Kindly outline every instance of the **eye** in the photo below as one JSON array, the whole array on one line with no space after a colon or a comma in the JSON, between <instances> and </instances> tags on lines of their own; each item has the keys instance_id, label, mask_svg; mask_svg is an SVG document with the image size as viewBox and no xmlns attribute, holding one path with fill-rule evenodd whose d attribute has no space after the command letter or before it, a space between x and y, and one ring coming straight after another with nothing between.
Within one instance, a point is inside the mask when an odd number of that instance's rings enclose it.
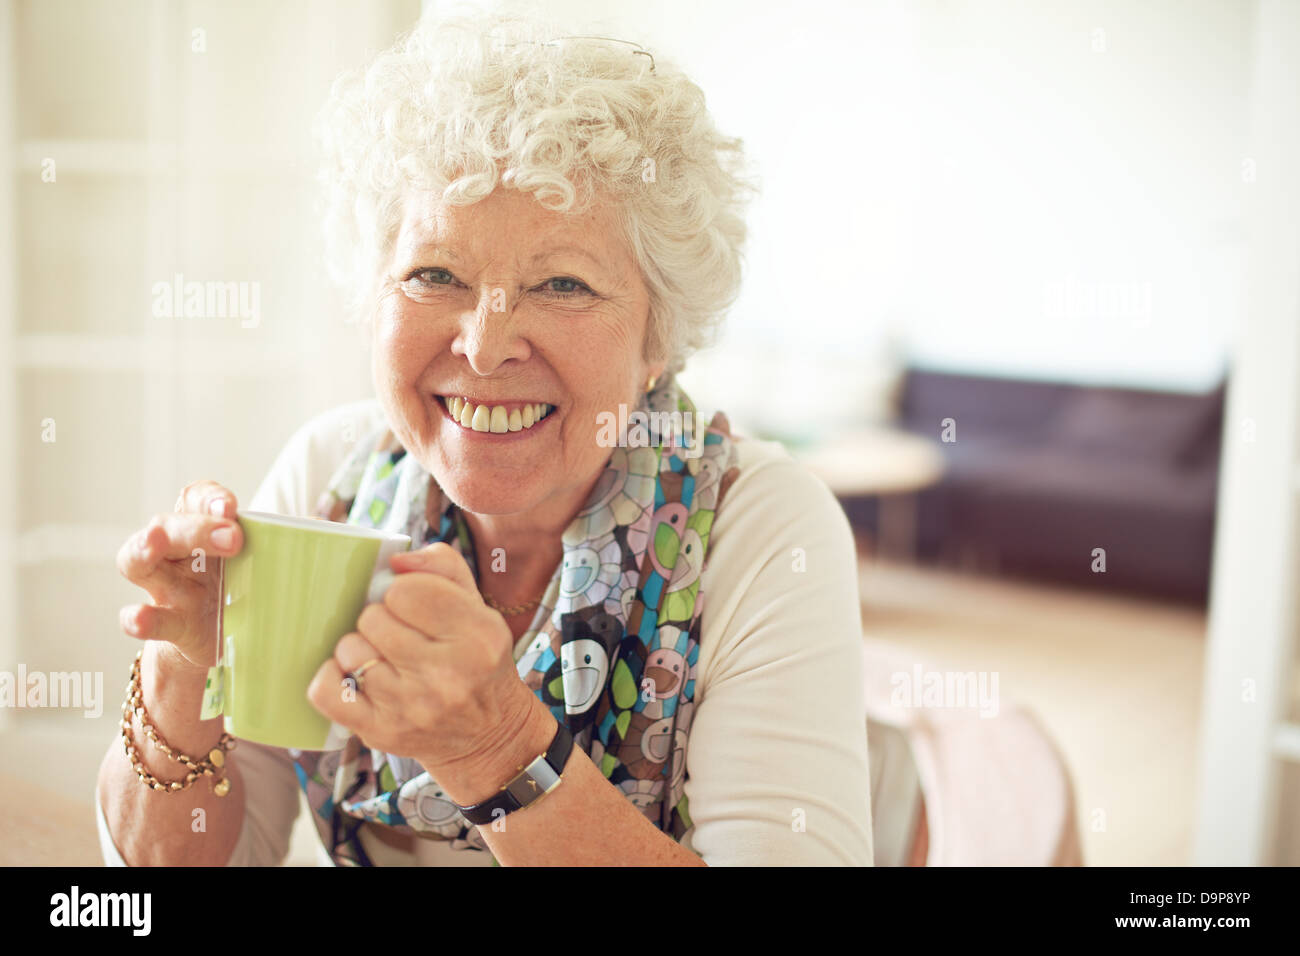
<instances>
[{"instance_id":1,"label":"eye","mask_svg":"<svg viewBox=\"0 0 1300 956\"><path fill-rule=\"evenodd\" d=\"M587 286L578 280L570 277L553 277L542 284L541 289L545 292L565 297L570 297L583 294L594 294Z\"/></svg>"},{"instance_id":2,"label":"eye","mask_svg":"<svg viewBox=\"0 0 1300 956\"><path fill-rule=\"evenodd\" d=\"M413 271L403 280L403 284L411 284L417 287L444 286L452 284L455 280L448 270L440 268L421 268Z\"/></svg>"}]
</instances>

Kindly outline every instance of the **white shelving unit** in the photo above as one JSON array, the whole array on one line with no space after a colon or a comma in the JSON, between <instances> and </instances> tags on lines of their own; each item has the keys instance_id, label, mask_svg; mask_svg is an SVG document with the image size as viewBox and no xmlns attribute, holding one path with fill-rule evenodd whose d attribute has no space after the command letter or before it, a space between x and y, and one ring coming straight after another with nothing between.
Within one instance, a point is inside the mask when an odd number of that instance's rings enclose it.
<instances>
[{"instance_id":1,"label":"white shelving unit","mask_svg":"<svg viewBox=\"0 0 1300 956\"><path fill-rule=\"evenodd\" d=\"M10 493L0 519L0 669L41 668L102 672L107 696L114 697L134 645L117 628L116 607L145 596L119 578L113 559L123 540L156 512L169 510L181 485L208 476L250 495L284 440L307 416L369 392L368 371L318 262L310 121L340 70L362 64L415 22L419 0L285 0L272 5L166 0L0 0L0 454L10 470ZM178 273L204 282L258 282L263 310L259 328L242 328L239 319L160 319L150 313L150 288ZM89 738L112 728L112 699L101 722L62 720L74 714L0 708L0 762L24 753L26 735L58 727ZM57 442L42 446L40 421L56 407ZM56 160L57 182L42 183L43 163ZM191 45L195 30L203 30L204 50Z\"/></svg>"},{"instance_id":2,"label":"white shelving unit","mask_svg":"<svg viewBox=\"0 0 1300 956\"><path fill-rule=\"evenodd\" d=\"M17 314L17 230L15 150L17 135L15 74L12 68L0 71L0 460L17 462L17 392L16 369L12 356L16 354ZM0 592L0 661L13 661L18 654L17 559L21 552L17 540L17 503L11 495L0 511ZM7 2L0 5L0 63L13 64L16 58L16 48L13 5ZM8 710L0 708L0 733L8 728L13 718Z\"/></svg>"}]
</instances>

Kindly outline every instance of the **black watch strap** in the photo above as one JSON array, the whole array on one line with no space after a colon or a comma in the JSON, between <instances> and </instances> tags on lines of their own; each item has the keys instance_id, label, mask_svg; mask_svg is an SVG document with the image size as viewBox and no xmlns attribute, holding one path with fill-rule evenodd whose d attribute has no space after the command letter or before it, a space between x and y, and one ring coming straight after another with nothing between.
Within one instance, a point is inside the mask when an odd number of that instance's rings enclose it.
<instances>
[{"instance_id":1,"label":"black watch strap","mask_svg":"<svg viewBox=\"0 0 1300 956\"><path fill-rule=\"evenodd\" d=\"M563 723L558 723L558 729L548 750L521 769L520 773L501 788L500 792L484 802L468 807L458 806L459 811L470 822L477 825L490 824L501 817L527 805L559 785L562 773L573 747L572 735Z\"/></svg>"}]
</instances>

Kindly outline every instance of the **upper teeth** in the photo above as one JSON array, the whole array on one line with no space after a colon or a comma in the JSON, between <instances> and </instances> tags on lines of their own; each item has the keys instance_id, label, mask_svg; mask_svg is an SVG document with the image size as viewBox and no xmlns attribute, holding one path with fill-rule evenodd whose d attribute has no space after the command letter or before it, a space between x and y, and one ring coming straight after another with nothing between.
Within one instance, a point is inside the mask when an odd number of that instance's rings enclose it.
<instances>
[{"instance_id":1,"label":"upper teeth","mask_svg":"<svg viewBox=\"0 0 1300 956\"><path fill-rule=\"evenodd\" d=\"M544 403L527 404L507 412L505 406L474 405L463 397L446 397L443 401L449 412L462 426L481 432L502 433L530 428L549 414L555 407Z\"/></svg>"}]
</instances>

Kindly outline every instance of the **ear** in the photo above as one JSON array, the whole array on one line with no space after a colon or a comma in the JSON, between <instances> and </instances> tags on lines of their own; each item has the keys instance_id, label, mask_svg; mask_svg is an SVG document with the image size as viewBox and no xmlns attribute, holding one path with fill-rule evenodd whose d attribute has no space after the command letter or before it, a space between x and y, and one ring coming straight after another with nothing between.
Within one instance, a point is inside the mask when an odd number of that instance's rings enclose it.
<instances>
[{"instance_id":1,"label":"ear","mask_svg":"<svg viewBox=\"0 0 1300 956\"><path fill-rule=\"evenodd\" d=\"M640 383L640 390L643 392L647 391L646 387L652 377L658 384L668 363L661 361L648 363L644 367L644 375Z\"/></svg>"},{"instance_id":2,"label":"ear","mask_svg":"<svg viewBox=\"0 0 1300 956\"><path fill-rule=\"evenodd\" d=\"M651 329L648 325L643 339L640 358L643 363L641 382L643 386L652 376L657 379L662 376L669 363L671 356L667 354L661 343L652 342Z\"/></svg>"}]
</instances>

